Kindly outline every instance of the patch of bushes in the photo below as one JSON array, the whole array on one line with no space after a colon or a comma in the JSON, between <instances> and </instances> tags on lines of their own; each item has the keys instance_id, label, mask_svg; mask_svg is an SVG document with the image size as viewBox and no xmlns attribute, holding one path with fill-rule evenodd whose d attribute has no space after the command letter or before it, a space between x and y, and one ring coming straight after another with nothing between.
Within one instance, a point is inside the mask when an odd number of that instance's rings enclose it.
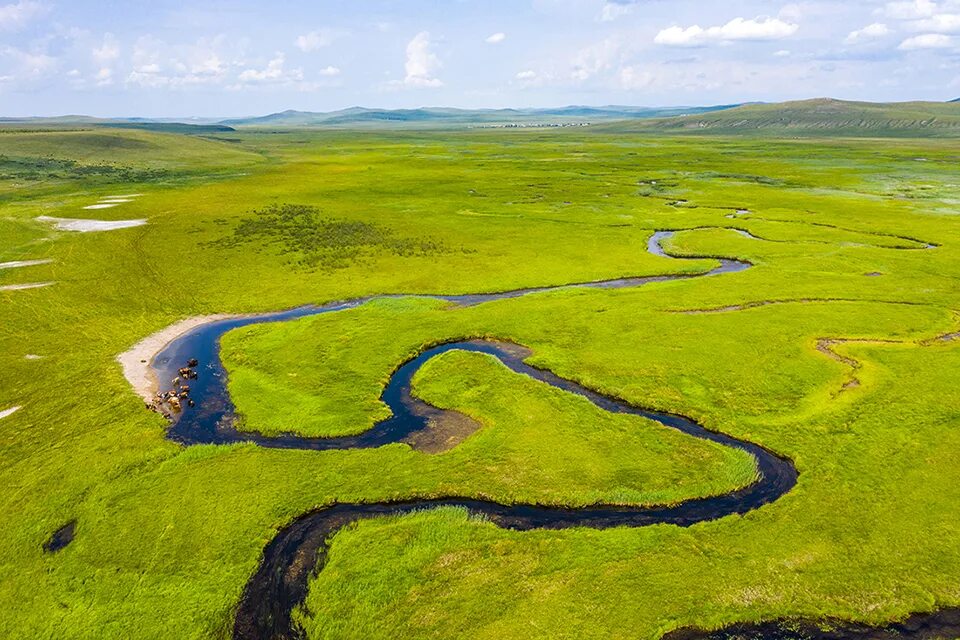
<instances>
[{"instance_id":1,"label":"patch of bushes","mask_svg":"<svg viewBox=\"0 0 960 640\"><path fill-rule=\"evenodd\" d=\"M253 216L242 220L233 230L233 234L209 243L213 247L228 248L252 243L278 247L280 254L294 256L292 263L301 268L332 270L346 267L377 255L389 254L408 257L446 254L451 252L443 243L427 238L399 238L392 230L370 222L338 219L325 216L317 207L285 203L270 206L254 211Z\"/></svg>"},{"instance_id":2,"label":"patch of bushes","mask_svg":"<svg viewBox=\"0 0 960 640\"><path fill-rule=\"evenodd\" d=\"M783 180L760 175L743 174L738 173L706 172L699 175L700 177L710 179L726 179L738 181L747 182L768 186L785 186L788 184Z\"/></svg>"},{"instance_id":3,"label":"patch of bushes","mask_svg":"<svg viewBox=\"0 0 960 640\"><path fill-rule=\"evenodd\" d=\"M173 176L173 172L163 169L145 169L112 165L104 163L92 164L81 164L72 160L52 158L28 157L15 157L0 155L0 179L11 179L35 181L49 179L81 179L95 177L103 177L111 181L124 182L150 182L167 179Z\"/></svg>"}]
</instances>

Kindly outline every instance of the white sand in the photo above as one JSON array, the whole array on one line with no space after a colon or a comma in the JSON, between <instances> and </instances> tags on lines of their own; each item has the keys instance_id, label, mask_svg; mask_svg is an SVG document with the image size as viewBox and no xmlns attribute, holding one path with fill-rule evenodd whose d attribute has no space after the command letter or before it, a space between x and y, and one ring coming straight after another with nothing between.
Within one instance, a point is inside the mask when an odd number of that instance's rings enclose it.
<instances>
[{"instance_id":1,"label":"white sand","mask_svg":"<svg viewBox=\"0 0 960 640\"><path fill-rule=\"evenodd\" d=\"M121 365L125 377L137 393L148 403L152 402L156 393L159 389L159 384L153 371L149 365L157 354L170 342L195 328L213 321L239 317L235 315L223 314L191 317L173 324L145 338L136 344L127 351L117 356L117 360Z\"/></svg>"},{"instance_id":2,"label":"white sand","mask_svg":"<svg viewBox=\"0 0 960 640\"><path fill-rule=\"evenodd\" d=\"M15 406L8 409L0 411L0 420L11 415L22 408L21 406Z\"/></svg>"},{"instance_id":3,"label":"white sand","mask_svg":"<svg viewBox=\"0 0 960 640\"><path fill-rule=\"evenodd\" d=\"M45 216L40 216L35 219L42 222L53 223L58 230L68 231L85 232L107 231L141 226L147 224L147 219L141 219L110 221L85 219L60 218Z\"/></svg>"},{"instance_id":4,"label":"white sand","mask_svg":"<svg viewBox=\"0 0 960 640\"><path fill-rule=\"evenodd\" d=\"M48 264L54 261L51 259L41 259L37 260L29 260L5 262L0 263L0 269L4 269L26 267Z\"/></svg>"},{"instance_id":5,"label":"white sand","mask_svg":"<svg viewBox=\"0 0 960 640\"><path fill-rule=\"evenodd\" d=\"M34 361L42 359L44 356L39 355L35 354L26 354L23 359L30 361Z\"/></svg>"},{"instance_id":6,"label":"white sand","mask_svg":"<svg viewBox=\"0 0 960 640\"><path fill-rule=\"evenodd\" d=\"M101 203L99 204L89 205L82 208L85 210L92 210L112 208L112 207L119 206L115 203Z\"/></svg>"},{"instance_id":7,"label":"white sand","mask_svg":"<svg viewBox=\"0 0 960 640\"><path fill-rule=\"evenodd\" d=\"M0 291L6 291L23 290L40 288L49 286L54 284L54 282L39 282L37 283L29 283L5 285L0 286Z\"/></svg>"}]
</instances>

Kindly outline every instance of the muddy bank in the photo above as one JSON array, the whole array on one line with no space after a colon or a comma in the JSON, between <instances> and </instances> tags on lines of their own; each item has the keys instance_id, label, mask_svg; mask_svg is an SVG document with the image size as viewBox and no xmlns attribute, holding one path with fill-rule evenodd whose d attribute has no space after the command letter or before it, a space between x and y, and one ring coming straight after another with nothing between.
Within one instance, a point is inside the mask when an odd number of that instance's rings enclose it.
<instances>
[{"instance_id":1,"label":"muddy bank","mask_svg":"<svg viewBox=\"0 0 960 640\"><path fill-rule=\"evenodd\" d=\"M52 263L53 259L38 259L36 260L25 260L4 262L0 262L0 270L5 269L20 268L32 266L37 266Z\"/></svg>"},{"instance_id":2,"label":"muddy bank","mask_svg":"<svg viewBox=\"0 0 960 640\"><path fill-rule=\"evenodd\" d=\"M37 282L33 283L27 283L13 284L0 286L0 291L12 291L36 289L50 286L56 283L53 282Z\"/></svg>"},{"instance_id":3,"label":"muddy bank","mask_svg":"<svg viewBox=\"0 0 960 640\"><path fill-rule=\"evenodd\" d=\"M238 317L225 314L203 316L195 316L180 321L146 337L116 358L122 368L125 377L140 397L149 403L159 389L159 385L155 370L151 367L151 363L156 354L171 342L198 327L221 320Z\"/></svg>"},{"instance_id":4,"label":"muddy bank","mask_svg":"<svg viewBox=\"0 0 960 640\"><path fill-rule=\"evenodd\" d=\"M167 437L184 445L250 442L264 447L309 450L336 450L379 447L401 441L435 453L456 445L476 430L478 424L461 414L436 408L412 396L410 389L412 377L428 360L454 349L493 355L511 370L588 399L603 410L640 416L698 438L746 451L756 459L757 480L749 486L724 495L690 500L677 505L636 507L608 504L579 508L510 505L455 496L395 503L341 504L303 515L278 533L265 550L261 565L248 583L235 617L234 638L298 638L301 634L290 614L305 599L311 573L323 567L328 538L343 526L360 519L446 506L458 506L504 527L520 530L543 528L646 526L663 522L683 526L752 510L777 499L796 485L797 471L791 462L755 444L710 431L686 417L641 409L617 398L606 396L526 363L530 350L518 345L486 340L465 340L431 346L396 369L380 397L393 414L359 435L331 438L309 438L291 434L272 436L236 430L236 411L226 385L227 376L219 355L219 340L227 331L252 324L283 321L357 307L370 298L254 316L194 318L151 336L120 357L127 377L149 404L157 390L156 381L176 377L187 363L195 363L195 376L190 379L189 398L196 406L178 408ZM431 297L466 306L572 287L629 288L651 283L712 276L749 269L750 263L718 257L719 265L704 273L627 278L554 287L530 288L497 293ZM660 244L675 232L654 232L648 243L648 252L671 259Z\"/></svg>"},{"instance_id":5,"label":"muddy bank","mask_svg":"<svg viewBox=\"0 0 960 640\"><path fill-rule=\"evenodd\" d=\"M147 224L147 219L142 219L120 220L114 221L87 219L61 218L46 216L39 216L35 220L52 224L57 230L79 232L83 233L88 232L94 232L107 231L130 228L145 225Z\"/></svg>"}]
</instances>

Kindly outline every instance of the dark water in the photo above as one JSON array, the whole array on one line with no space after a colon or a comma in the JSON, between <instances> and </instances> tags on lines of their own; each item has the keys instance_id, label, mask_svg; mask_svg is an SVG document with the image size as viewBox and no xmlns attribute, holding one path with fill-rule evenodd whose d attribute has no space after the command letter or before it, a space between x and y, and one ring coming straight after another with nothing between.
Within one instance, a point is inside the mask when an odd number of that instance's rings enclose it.
<instances>
[{"instance_id":1,"label":"dark water","mask_svg":"<svg viewBox=\"0 0 960 640\"><path fill-rule=\"evenodd\" d=\"M667 634L663 640L894 640L901 639L922 640L949 640L960 638L960 609L952 608L929 613L911 615L904 621L884 626L873 626L831 619L816 622L805 620L785 620L755 623L736 624L715 632L707 632L697 629L684 629Z\"/></svg>"},{"instance_id":2,"label":"dark water","mask_svg":"<svg viewBox=\"0 0 960 640\"><path fill-rule=\"evenodd\" d=\"M475 514L482 514L499 526L519 530L587 527L603 529L621 526L637 527L660 523L686 526L731 514L744 513L777 499L795 485L798 476L792 463L752 443L740 441L721 433L711 432L685 417L640 409L618 399L603 396L569 380L525 364L515 345L484 341L465 341L438 346L427 350L400 367L381 396L394 415L359 437L324 440L301 439L302 448L336 448L373 447L398 441L425 426L416 405L425 404L410 395L410 380L421 365L435 356L454 349L491 354L517 373L528 375L563 390L583 396L605 411L643 416L690 435L747 451L756 458L760 479L742 490L716 497L690 500L673 507L650 508L603 505L575 509L529 505L502 505L491 501L457 498L423 499L393 503L343 504L306 514L281 531L265 549L263 562L249 582L235 620L234 638L297 638L297 630L291 628L290 611L305 599L310 573L321 568L325 559L327 539L341 526L360 519L446 506L462 507ZM296 437L282 438L283 446L295 446ZM310 558L307 562L294 562L294 558Z\"/></svg>"},{"instance_id":3,"label":"dark water","mask_svg":"<svg viewBox=\"0 0 960 640\"><path fill-rule=\"evenodd\" d=\"M73 540L75 531L76 521L74 520L65 524L53 533L43 546L44 551L51 553L56 552L66 547Z\"/></svg>"},{"instance_id":4,"label":"dark water","mask_svg":"<svg viewBox=\"0 0 960 640\"><path fill-rule=\"evenodd\" d=\"M198 378L189 382L196 408L185 408L170 428L168 437L185 445L251 442L264 447L318 450L368 448L399 442L426 427L425 413L440 411L410 396L410 380L422 365L435 356L456 349L493 355L514 371L588 399L603 410L642 416L695 437L746 451L756 459L758 479L748 487L720 496L690 500L671 507L628 507L602 504L583 508L548 507L536 505L505 505L489 501L452 497L366 504L339 504L302 515L280 531L265 548L262 562L247 584L236 614L232 637L247 640L303 637L303 631L292 622L291 612L305 600L310 576L324 567L328 540L343 526L361 519L394 515L451 505L482 515L499 526L517 530L542 529L636 527L665 523L684 527L734 514L743 514L778 499L797 483L797 471L791 462L755 444L708 430L686 417L646 410L587 389L575 382L525 364L526 350L515 345L491 341L467 340L433 346L399 366L381 395L393 415L360 435L334 438L307 438L290 434L273 437L235 430L235 409L226 388L226 374L219 356L219 338L229 330L253 324L284 321L357 307L372 299L368 298L236 319L211 322L173 341L150 363L161 381L171 380L190 358L199 359ZM628 288L650 283L718 275L749 269L750 263L720 258L720 266L704 274L628 278L555 287L532 288L498 293L428 297L466 306L565 288ZM656 232L647 245L651 253L669 258L660 245L673 232ZM738 628L737 633L756 631L755 637L795 637L766 635L769 629L759 626ZM683 638L732 636L711 636L688 630Z\"/></svg>"},{"instance_id":5,"label":"dark water","mask_svg":"<svg viewBox=\"0 0 960 640\"><path fill-rule=\"evenodd\" d=\"M189 381L191 398L197 403L195 408L184 408L168 432L170 438L183 444L227 444L239 442L252 442L265 447L323 450L381 446L399 440L424 426L420 424L415 428L397 415L358 437L313 439L290 435L275 437L266 437L248 432L237 432L234 428L235 409L226 387L226 373L220 358L220 338L230 330L250 325L285 321L358 307L374 299L407 297L402 295L385 295L316 306L306 306L280 312L210 322L176 339L158 353L151 364L162 387L176 377L178 369L194 358L199 361L198 379ZM751 268L749 263L719 257L720 265L705 274L639 277L551 287L529 288L497 293L456 295L418 296L447 301L459 306L471 306L497 300L516 298L542 292L573 288L632 288L651 283L704 277L736 272ZM412 373L424 362L422 356L415 361L406 363L395 373L394 381L408 384ZM668 258L660 244L675 232L656 232L648 242L648 252ZM432 356L454 347L449 344L427 352ZM400 394L391 383L386 392ZM481 346L465 347L471 350L483 350ZM383 399L390 405L390 396ZM407 432L396 437L401 430Z\"/></svg>"}]
</instances>

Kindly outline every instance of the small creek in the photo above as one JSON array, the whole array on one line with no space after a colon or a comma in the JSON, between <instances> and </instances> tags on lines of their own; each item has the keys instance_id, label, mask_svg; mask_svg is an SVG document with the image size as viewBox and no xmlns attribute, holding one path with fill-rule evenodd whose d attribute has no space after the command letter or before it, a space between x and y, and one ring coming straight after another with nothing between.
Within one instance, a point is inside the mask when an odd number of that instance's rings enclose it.
<instances>
[{"instance_id":1,"label":"small creek","mask_svg":"<svg viewBox=\"0 0 960 640\"><path fill-rule=\"evenodd\" d=\"M235 429L235 408L227 390L226 373L220 359L219 340L227 331L248 325L284 321L354 308L376 298L396 298L402 295L385 295L208 323L172 341L150 363L160 381L170 380L190 358L199 360L198 379L190 381L190 396L197 406L184 409L169 428L168 437L184 445L251 442L264 447L313 450L372 448L403 441L427 427L427 417L441 411L411 396L410 383L417 370L430 359L455 349L492 355L513 371L585 398L605 411L641 416L695 437L746 451L756 459L758 479L749 486L724 495L689 500L673 506L636 507L600 504L581 508L532 505L508 505L456 496L361 504L340 503L302 515L280 530L265 548L260 565L248 581L235 615L233 637L238 640L291 639L304 637L290 613L305 601L310 577L323 569L329 539L342 527L360 519L395 515L444 506L461 507L502 527L517 530L542 529L636 527L665 523L683 527L753 510L778 499L796 485L798 474L792 462L758 445L708 430L684 416L646 410L616 398L602 395L551 372L533 367L524 362L530 352L518 345L486 340L465 340L432 346L400 366L392 375L381 396L393 415L360 435L330 438L311 438L288 434L272 437ZM720 265L706 273L629 278L483 294L421 296L467 306L567 288L631 288L657 282L706 277L748 270L750 263L720 258ZM675 232L655 232L648 242L648 251L658 256L683 259L666 253L661 244ZM747 635L753 629L762 635L771 629L758 625L737 627L736 632ZM683 638L709 637L698 630L679 632Z\"/></svg>"}]
</instances>

